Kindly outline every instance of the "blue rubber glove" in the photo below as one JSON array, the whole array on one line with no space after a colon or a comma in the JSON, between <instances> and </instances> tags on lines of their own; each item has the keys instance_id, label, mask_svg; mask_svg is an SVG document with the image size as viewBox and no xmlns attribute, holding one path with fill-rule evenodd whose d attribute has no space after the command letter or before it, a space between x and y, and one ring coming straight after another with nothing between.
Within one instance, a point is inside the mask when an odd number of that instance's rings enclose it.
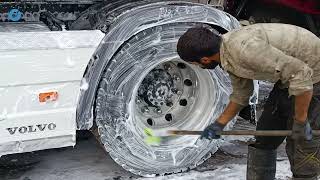
<instances>
[{"instance_id":1,"label":"blue rubber glove","mask_svg":"<svg viewBox=\"0 0 320 180\"><path fill-rule=\"evenodd\" d=\"M296 141L301 141L305 140L309 141L312 140L312 130L310 124L307 119L306 124L302 124L294 120L292 130L292 134L291 138Z\"/></svg>"},{"instance_id":2,"label":"blue rubber glove","mask_svg":"<svg viewBox=\"0 0 320 180\"><path fill-rule=\"evenodd\" d=\"M218 139L222 136L216 134L216 132L221 132L223 129L225 125L221 124L216 121L215 122L206 127L202 133L200 139L201 139L205 138L210 140L214 139Z\"/></svg>"}]
</instances>

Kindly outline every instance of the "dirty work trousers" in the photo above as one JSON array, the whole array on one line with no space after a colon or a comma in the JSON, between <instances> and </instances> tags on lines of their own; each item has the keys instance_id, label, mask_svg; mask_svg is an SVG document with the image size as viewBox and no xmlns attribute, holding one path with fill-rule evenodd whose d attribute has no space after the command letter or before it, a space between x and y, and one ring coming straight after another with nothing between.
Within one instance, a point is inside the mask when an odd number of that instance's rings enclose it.
<instances>
[{"instance_id":1,"label":"dirty work trousers","mask_svg":"<svg viewBox=\"0 0 320 180\"><path fill-rule=\"evenodd\" d=\"M301 179L313 177L320 174L320 136L313 136L313 141L306 141L295 144L290 137L256 137L255 147L259 149L275 149L286 139L287 143L286 146L286 150L291 166L291 170L293 174L294 178ZM257 130L292 130L292 125L294 113L294 97L288 97L288 89L280 89L279 87L280 83L278 81L274 86L273 90L270 93L261 116L258 121L257 126ZM313 95L308 112L308 119L313 130L320 130L320 83L318 83L314 85Z\"/></svg>"}]
</instances>

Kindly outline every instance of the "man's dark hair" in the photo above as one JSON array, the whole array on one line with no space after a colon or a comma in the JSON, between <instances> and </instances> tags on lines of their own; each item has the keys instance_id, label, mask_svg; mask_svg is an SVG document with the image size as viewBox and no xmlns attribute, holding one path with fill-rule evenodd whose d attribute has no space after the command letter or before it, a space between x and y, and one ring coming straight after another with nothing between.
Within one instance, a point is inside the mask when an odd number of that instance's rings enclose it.
<instances>
[{"instance_id":1,"label":"man's dark hair","mask_svg":"<svg viewBox=\"0 0 320 180\"><path fill-rule=\"evenodd\" d=\"M201 58L211 56L219 52L222 39L220 36L214 33L208 29L203 27L194 27L196 28L191 28L186 31L180 38L177 45L177 51L181 59L185 60L186 61L200 61Z\"/></svg>"}]
</instances>

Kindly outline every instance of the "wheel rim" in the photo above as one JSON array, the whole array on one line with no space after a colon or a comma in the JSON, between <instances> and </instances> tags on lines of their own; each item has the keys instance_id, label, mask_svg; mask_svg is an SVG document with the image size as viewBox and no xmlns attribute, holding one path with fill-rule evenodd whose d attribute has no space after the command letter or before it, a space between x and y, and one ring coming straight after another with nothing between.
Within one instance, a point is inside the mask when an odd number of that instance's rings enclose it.
<instances>
[{"instance_id":1,"label":"wheel rim","mask_svg":"<svg viewBox=\"0 0 320 180\"><path fill-rule=\"evenodd\" d=\"M200 140L198 136L174 136L162 137L161 143L156 145L145 144L144 140L148 137L144 132L144 128L151 128L156 134L171 129L202 130L209 124L213 122L224 108L226 106L221 101L227 102L225 95L227 89L223 90L221 88L221 83L228 83L229 82L221 69L217 69L212 71L204 70L192 65L187 64L178 58L172 58L172 59L160 62L162 63L155 64L147 70L145 68L145 73L140 75L141 79L136 87L133 91L130 103L129 104L129 113L130 115L128 123L132 126L133 133L136 137L140 137L140 139L136 139L141 146L138 148L146 152L143 154L148 154L153 157L152 161L148 162L152 168L157 167L163 169L164 167L181 166L189 157L173 157L178 151L191 150L195 147L200 146L207 147L205 146L212 147L214 143L218 147L222 140L206 141L208 140ZM150 126L147 121L150 116L142 116L139 108L142 103L141 99L137 106L138 92L145 78L154 70L169 63L169 64L174 64L183 63L189 70L196 80L194 84L198 88L189 102L190 102L191 106L189 113L184 113L176 122L158 126ZM198 154L199 156L203 156L203 161L197 163L200 164L211 155L204 151ZM162 111L162 116L157 116L155 119L164 118L163 115L168 113ZM170 157L164 155L167 151L171 153ZM199 164L189 165L190 168L197 166ZM182 92L180 97L187 93ZM215 152L217 147L211 150ZM161 157L163 154L163 161L161 161ZM206 82L206 86L202 85ZM168 162L168 158L172 160ZM197 101L196 98L200 98ZM194 112L191 115L190 112Z\"/></svg>"},{"instance_id":2,"label":"wheel rim","mask_svg":"<svg viewBox=\"0 0 320 180\"><path fill-rule=\"evenodd\" d=\"M144 128L151 128L154 132L172 129L177 129L202 130L208 123L208 118L212 116L217 102L215 99L217 94L209 92L215 90L215 85L209 71L203 70L193 65L188 64L178 59L175 59L170 61L161 63L151 70L143 79L136 92L133 92L133 103L131 103L131 113L133 116L133 120L140 132ZM166 145L173 145L166 140ZM154 80L149 80L151 78Z\"/></svg>"}]
</instances>

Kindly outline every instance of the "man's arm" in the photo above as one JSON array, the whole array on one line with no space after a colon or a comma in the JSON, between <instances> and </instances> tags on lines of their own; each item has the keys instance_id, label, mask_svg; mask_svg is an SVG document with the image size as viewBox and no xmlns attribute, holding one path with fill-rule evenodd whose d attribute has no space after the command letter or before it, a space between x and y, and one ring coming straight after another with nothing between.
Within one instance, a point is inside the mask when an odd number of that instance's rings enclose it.
<instances>
[{"instance_id":1,"label":"man's arm","mask_svg":"<svg viewBox=\"0 0 320 180\"><path fill-rule=\"evenodd\" d=\"M309 106L312 96L312 91L307 91L303 93L302 94L295 96L295 120L301 123L301 124L304 123L307 118L308 110ZM220 116L217 120L219 123L225 125L235 117L238 113L244 106L243 106L232 101L230 101L223 113Z\"/></svg>"},{"instance_id":2,"label":"man's arm","mask_svg":"<svg viewBox=\"0 0 320 180\"><path fill-rule=\"evenodd\" d=\"M229 77L230 77L233 90L233 91L230 97L230 101L223 113L220 116L215 122L206 127L202 133L201 138L214 139L216 139L221 138L219 137L221 136L216 134L217 131L222 131L226 124L235 117L240 110L249 103L250 96L252 95L254 87L253 86L253 80L249 79L241 78L229 73Z\"/></svg>"},{"instance_id":3,"label":"man's arm","mask_svg":"<svg viewBox=\"0 0 320 180\"><path fill-rule=\"evenodd\" d=\"M205 138L210 140L214 139L218 139L222 136L220 135L219 135L215 132L223 131L224 128L227 123L236 116L243 106L242 106L239 104L232 101L230 101L228 105L224 111L216 121L208 126L204 129L201 135L201 139Z\"/></svg>"},{"instance_id":4,"label":"man's arm","mask_svg":"<svg viewBox=\"0 0 320 180\"><path fill-rule=\"evenodd\" d=\"M232 101L230 101L228 105L224 111L217 120L219 124L225 125L235 117L238 113L244 106L243 106Z\"/></svg>"},{"instance_id":5,"label":"man's arm","mask_svg":"<svg viewBox=\"0 0 320 180\"><path fill-rule=\"evenodd\" d=\"M249 104L249 100L253 93L254 88L253 84L253 80L239 77L231 73L229 73L229 75L231 82L233 90L232 94L230 96L230 101L223 113L220 116L217 120L219 123L225 125L237 115L242 108Z\"/></svg>"}]
</instances>

